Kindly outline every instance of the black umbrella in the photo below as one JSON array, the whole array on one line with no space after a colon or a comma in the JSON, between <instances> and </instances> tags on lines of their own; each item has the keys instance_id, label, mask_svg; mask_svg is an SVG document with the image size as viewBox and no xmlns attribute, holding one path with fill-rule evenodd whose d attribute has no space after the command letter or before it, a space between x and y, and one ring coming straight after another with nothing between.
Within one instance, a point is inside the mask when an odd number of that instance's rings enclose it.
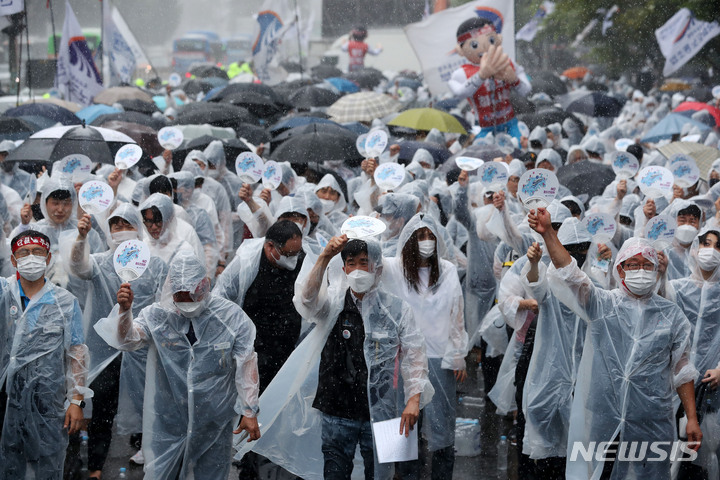
<instances>
[{"instance_id":1,"label":"black umbrella","mask_svg":"<svg viewBox=\"0 0 720 480\"><path fill-rule=\"evenodd\" d=\"M315 86L304 86L290 95L288 99L290 104L299 109L309 109L313 107L328 107L337 101L342 96L328 89Z\"/></svg>"},{"instance_id":2,"label":"black umbrella","mask_svg":"<svg viewBox=\"0 0 720 480\"><path fill-rule=\"evenodd\" d=\"M606 93L608 92L608 87L604 84L600 82L596 81L589 81L584 83L583 84L583 88L584 87L588 90L592 91L596 91Z\"/></svg>"},{"instance_id":3,"label":"black umbrella","mask_svg":"<svg viewBox=\"0 0 720 480\"><path fill-rule=\"evenodd\" d=\"M531 131L535 126L546 126L553 123L562 123L566 118L570 118L580 127L584 130L584 124L574 115L564 110L554 107L544 108L532 114L520 114L516 117L525 123Z\"/></svg>"},{"instance_id":4,"label":"black umbrella","mask_svg":"<svg viewBox=\"0 0 720 480\"><path fill-rule=\"evenodd\" d=\"M6 160L20 162L21 167L28 166L41 161L49 168L53 162L72 154L82 154L87 156L94 162L113 164L115 153L124 145L135 142L128 136L119 132L87 126L79 126L75 127L55 127L38 132L32 137L25 140L19 147L9 154Z\"/></svg>"},{"instance_id":5,"label":"black umbrella","mask_svg":"<svg viewBox=\"0 0 720 480\"><path fill-rule=\"evenodd\" d=\"M14 117L0 117L0 140L24 140L40 129L38 127L20 118Z\"/></svg>"},{"instance_id":6,"label":"black umbrella","mask_svg":"<svg viewBox=\"0 0 720 480\"><path fill-rule=\"evenodd\" d=\"M69 110L54 104L48 103L29 103L7 110L3 115L9 117L34 116L44 117L54 121L55 123L59 122L63 125L79 125L83 122Z\"/></svg>"},{"instance_id":7,"label":"black umbrella","mask_svg":"<svg viewBox=\"0 0 720 480\"><path fill-rule=\"evenodd\" d=\"M323 79L342 76L343 72L335 66L325 64L321 64L311 68L311 73L314 78L319 79Z\"/></svg>"},{"instance_id":8,"label":"black umbrella","mask_svg":"<svg viewBox=\"0 0 720 480\"><path fill-rule=\"evenodd\" d=\"M186 82L182 85L182 90L188 95L195 96L199 93L206 94L212 90L216 86L212 84L207 82L202 79L199 79L191 79Z\"/></svg>"},{"instance_id":9,"label":"black umbrella","mask_svg":"<svg viewBox=\"0 0 720 480\"><path fill-rule=\"evenodd\" d=\"M118 121L130 123L134 123L147 126L157 130L169 125L168 124L164 117L160 118L155 118L145 114L138 112L127 111L118 113L108 114L98 116L91 124L93 126L101 126L106 123L112 121Z\"/></svg>"},{"instance_id":10,"label":"black umbrella","mask_svg":"<svg viewBox=\"0 0 720 480\"><path fill-rule=\"evenodd\" d=\"M692 89L682 92L684 95L695 98L699 102L707 102L713 99L712 91L707 87L700 85L692 88Z\"/></svg>"},{"instance_id":11,"label":"black umbrella","mask_svg":"<svg viewBox=\"0 0 720 480\"><path fill-rule=\"evenodd\" d=\"M257 118L244 108L225 103L221 104L213 103L198 102L188 104L182 107L178 113L176 120L176 124L203 124L207 123L219 127L227 127L234 128L241 124L247 123L258 124Z\"/></svg>"},{"instance_id":12,"label":"black umbrella","mask_svg":"<svg viewBox=\"0 0 720 480\"><path fill-rule=\"evenodd\" d=\"M264 84L246 83L236 83L234 84L229 84L216 94L208 101L213 102L220 102L227 96L240 92L250 91L264 96L268 98L277 105L287 105L287 100L276 92L276 90L269 86Z\"/></svg>"},{"instance_id":13,"label":"black umbrella","mask_svg":"<svg viewBox=\"0 0 720 480\"><path fill-rule=\"evenodd\" d=\"M510 101L516 114L530 113L534 113L536 110L536 106L526 97L521 96L514 92L511 92L510 97Z\"/></svg>"},{"instance_id":14,"label":"black umbrella","mask_svg":"<svg viewBox=\"0 0 720 480\"><path fill-rule=\"evenodd\" d=\"M615 174L613 170L610 166L585 160L578 162L563 166L557 171L557 176L559 183L567 187L576 196L583 194L587 194L590 198L601 195L607 186L615 180Z\"/></svg>"},{"instance_id":15,"label":"black umbrella","mask_svg":"<svg viewBox=\"0 0 720 480\"><path fill-rule=\"evenodd\" d=\"M498 157L505 157L506 154L501 151L497 145L491 144L476 144L468 147L449 157L449 159L440 167L439 172L446 173L451 170L458 168L454 158L461 157L469 157L481 159L484 161L488 162Z\"/></svg>"},{"instance_id":16,"label":"black umbrella","mask_svg":"<svg viewBox=\"0 0 720 480\"><path fill-rule=\"evenodd\" d=\"M407 163L411 162L416 151L421 148L426 150L433 156L436 166L445 162L452 154L446 148L430 142L414 141L404 141L399 143L400 147L400 151L398 157L399 162Z\"/></svg>"},{"instance_id":17,"label":"black umbrella","mask_svg":"<svg viewBox=\"0 0 720 480\"><path fill-rule=\"evenodd\" d=\"M358 166L363 159L357 149L355 140L348 136L317 132L298 135L288 139L270 154L272 159L279 161L288 161L292 163L321 163L325 161L344 160L349 166Z\"/></svg>"},{"instance_id":18,"label":"black umbrella","mask_svg":"<svg viewBox=\"0 0 720 480\"><path fill-rule=\"evenodd\" d=\"M147 102L137 99L122 99L117 102L123 107L125 111L130 111L137 112L148 115L152 115L152 113L161 111L154 102Z\"/></svg>"},{"instance_id":19,"label":"black umbrella","mask_svg":"<svg viewBox=\"0 0 720 480\"><path fill-rule=\"evenodd\" d=\"M258 93L250 91L238 92L226 96L218 103L226 103L245 108L251 113L257 117L262 118L271 118L281 114L281 108L276 105L272 99Z\"/></svg>"},{"instance_id":20,"label":"black umbrella","mask_svg":"<svg viewBox=\"0 0 720 480\"><path fill-rule=\"evenodd\" d=\"M343 77L353 81L361 87L371 89L379 85L384 80L386 80L382 72L374 68L368 67L370 68L365 68L344 74Z\"/></svg>"},{"instance_id":21,"label":"black umbrella","mask_svg":"<svg viewBox=\"0 0 720 480\"><path fill-rule=\"evenodd\" d=\"M245 123L247 124L238 125L235 129L236 133L239 138L245 138L246 140L254 145L259 145L262 143L271 143L272 137L268 131L264 128L259 126Z\"/></svg>"},{"instance_id":22,"label":"black umbrella","mask_svg":"<svg viewBox=\"0 0 720 480\"><path fill-rule=\"evenodd\" d=\"M279 134L273 137L271 146L272 150L276 148L285 141L296 136L311 133L319 133L336 135L349 137L354 141L356 141L358 136L357 134L341 126L334 124L323 124L313 123L283 131Z\"/></svg>"},{"instance_id":23,"label":"black umbrella","mask_svg":"<svg viewBox=\"0 0 720 480\"><path fill-rule=\"evenodd\" d=\"M237 139L220 139L207 135L203 135L188 142L184 141L179 148L173 151L173 167L176 171L180 170L188 153L193 150L203 150L212 142L218 140L222 142L228 168L234 171L234 162L236 157L243 152L250 151L249 147L241 140Z\"/></svg>"},{"instance_id":24,"label":"black umbrella","mask_svg":"<svg viewBox=\"0 0 720 480\"><path fill-rule=\"evenodd\" d=\"M567 86L558 76L550 72L540 72L531 75L532 91L536 93L540 92L544 92L552 96L561 95L567 93Z\"/></svg>"},{"instance_id":25,"label":"black umbrella","mask_svg":"<svg viewBox=\"0 0 720 480\"><path fill-rule=\"evenodd\" d=\"M620 112L622 108L622 104L617 99L599 92L583 90L578 90L565 95L560 98L561 105L565 111L579 113L593 117L616 117Z\"/></svg>"},{"instance_id":26,"label":"black umbrella","mask_svg":"<svg viewBox=\"0 0 720 480\"><path fill-rule=\"evenodd\" d=\"M219 67L214 65L202 65L194 67L190 70L190 74L198 78L215 77L220 78L225 80L229 80L227 73Z\"/></svg>"}]
</instances>

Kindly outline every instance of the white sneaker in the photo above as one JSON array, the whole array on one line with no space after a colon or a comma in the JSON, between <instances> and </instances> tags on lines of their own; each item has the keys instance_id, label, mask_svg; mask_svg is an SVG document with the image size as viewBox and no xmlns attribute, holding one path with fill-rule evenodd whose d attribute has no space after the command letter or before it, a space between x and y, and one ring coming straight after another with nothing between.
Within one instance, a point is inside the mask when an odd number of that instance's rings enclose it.
<instances>
[{"instance_id":1,"label":"white sneaker","mask_svg":"<svg viewBox=\"0 0 720 480\"><path fill-rule=\"evenodd\" d=\"M143 465L145 462L144 456L142 450L143 449L140 449L131 457L129 461L137 465Z\"/></svg>"}]
</instances>

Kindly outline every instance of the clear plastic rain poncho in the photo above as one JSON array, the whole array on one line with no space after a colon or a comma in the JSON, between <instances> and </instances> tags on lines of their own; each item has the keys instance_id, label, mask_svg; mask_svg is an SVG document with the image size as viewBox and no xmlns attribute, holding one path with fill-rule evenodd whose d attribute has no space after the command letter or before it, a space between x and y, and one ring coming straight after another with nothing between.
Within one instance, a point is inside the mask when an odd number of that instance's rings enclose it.
<instances>
[{"instance_id":1,"label":"clear plastic rain poncho","mask_svg":"<svg viewBox=\"0 0 720 480\"><path fill-rule=\"evenodd\" d=\"M679 241L679 229L692 229L690 225L678 226L676 229L676 235L671 245L667 247L664 251L668 258L668 268L667 273L668 279L672 280L680 278L685 278L692 275L695 259L690 253L691 240L684 245ZM696 207L701 213L702 209L694 202L682 199L675 199L663 213L671 216L676 220L680 212L690 207ZM702 213L701 214L700 225L702 225ZM693 231L697 234L697 228Z\"/></svg>"},{"instance_id":2,"label":"clear plastic rain poncho","mask_svg":"<svg viewBox=\"0 0 720 480\"><path fill-rule=\"evenodd\" d=\"M566 456L571 406L578 367L581 358L586 328L580 317L558 300L550 291L546 274L547 268L543 262L538 263L539 275L537 282L532 283L526 278L531 266L528 260L520 273L520 280L529 297L535 299L539 306L533 352L529 365L524 386L522 407L526 422L523 443L523 453L534 459ZM573 218L565 220L558 233L558 237L563 245L573 245L587 243L591 240L587 230L581 228L577 219Z\"/></svg>"},{"instance_id":3,"label":"clear plastic rain poncho","mask_svg":"<svg viewBox=\"0 0 720 480\"><path fill-rule=\"evenodd\" d=\"M452 263L442 258L445 245L436 221L428 214L416 214L406 225L400 235L396 257L383 259L383 285L392 293L407 302L411 307L416 325L424 336L429 368L429 377L435 391L432 401L425 407L423 428L428 435L429 450L434 451L453 445L456 403L455 393L456 385L453 370L464 370L468 346L468 340L463 313L464 303L457 270ZM434 256L438 263L439 275L435 286L429 288L430 268L418 268L418 288L413 287L407 279L404 264L407 260L403 254L406 245L411 241L415 242L415 247L408 247L413 250L416 264L421 260L416 240L411 240L413 233L427 227L435 237Z\"/></svg>"},{"instance_id":4,"label":"clear plastic rain poncho","mask_svg":"<svg viewBox=\"0 0 720 480\"><path fill-rule=\"evenodd\" d=\"M214 276L214 271L219 259L217 238L215 232L219 225L216 215L214 218L215 224L213 224L213 217L201 208L193 204L192 199L195 188L195 180L192 174L187 171L181 171L173 174L169 177L176 179L177 186L175 194L179 205L186 211L197 234L199 240L203 247L205 262L209 272Z\"/></svg>"},{"instance_id":5,"label":"clear plastic rain poncho","mask_svg":"<svg viewBox=\"0 0 720 480\"><path fill-rule=\"evenodd\" d=\"M420 203L418 199L411 195L399 193L389 193L382 196L379 200L378 204L380 211L380 219L385 223L387 228L382 234L382 246L383 256L394 256L396 253L399 236L406 223L417 213Z\"/></svg>"},{"instance_id":6,"label":"clear plastic rain poncho","mask_svg":"<svg viewBox=\"0 0 720 480\"><path fill-rule=\"evenodd\" d=\"M4 161L0 164L0 182L17 192L24 202L31 203L35 200L35 196L37 191L37 180L35 176L19 168L19 162L11 162L7 165ZM9 171L3 168L8 165Z\"/></svg>"},{"instance_id":7,"label":"clear plastic rain poncho","mask_svg":"<svg viewBox=\"0 0 720 480\"><path fill-rule=\"evenodd\" d=\"M203 152L198 150L193 150L187 155L181 170L187 170L194 174L194 179L203 178L203 184L201 189L196 189L193 195L193 201L198 203L203 209L208 210L210 206L201 201L200 193L206 194L212 201L217 213L218 219L224 236L217 238L222 240L223 252L227 255L232 254L234 247L233 214L234 210L229 197L224 187L216 180L207 176L207 167L208 161ZM203 170L195 161L195 158L206 166Z\"/></svg>"},{"instance_id":8,"label":"clear plastic rain poncho","mask_svg":"<svg viewBox=\"0 0 720 480\"><path fill-rule=\"evenodd\" d=\"M67 272L62 268L63 260L68 254L65 246L71 245L77 235L77 211L78 203L75 188L70 181L60 178L46 178L42 188L40 207L44 218L37 222L26 225L18 225L9 236L9 239L30 228L45 234L50 240L53 257L46 273L47 277L58 285L66 287L77 297L80 293L79 286L73 280L68 278ZM49 195L57 191L65 191L69 192L72 204L69 216L64 222L58 223L50 218L46 205ZM91 229L88 234L88 242L91 253L102 252L107 248L97 231ZM81 302L81 307L85 307Z\"/></svg>"},{"instance_id":9,"label":"clear plastic rain poncho","mask_svg":"<svg viewBox=\"0 0 720 480\"><path fill-rule=\"evenodd\" d=\"M257 358L253 348L256 327L238 306L224 299L210 294L209 282L203 262L188 251L175 256L170 265L161 300L143 309L135 319L131 311L121 313L117 304L107 318L101 319L95 326L96 331L112 346L121 350L135 350L149 344L143 420L143 451L145 458L144 472L149 478L173 480L177 478L214 479L227 478L231 466L228 458L231 452L233 428L237 425L237 415L255 416L258 411L258 387ZM191 313L184 313L174 304L173 295L178 292L189 292L192 301L202 305ZM197 340L192 346L186 334L192 326Z\"/></svg>"},{"instance_id":10,"label":"clear plastic rain poncho","mask_svg":"<svg viewBox=\"0 0 720 480\"><path fill-rule=\"evenodd\" d=\"M700 267L696 264L690 277L670 281L670 296L685 314L692 325L692 342L690 359L700 373L695 380L696 387L701 385L700 380L708 369L720 368L720 301L720 267L715 267L707 280L703 277ZM698 406L698 410L707 409L701 421L701 429L703 433L703 446L698 452L698 458L695 463L700 464L710 472L709 478L718 478L718 448L720 444L720 389L708 390L703 405ZM714 250L714 255L719 256L720 252L710 247L699 247L698 238L708 233L713 233L720 238L720 232L716 229L712 230L704 229L693 243L690 254L697 259L700 251Z\"/></svg>"},{"instance_id":11,"label":"clear plastic rain poncho","mask_svg":"<svg viewBox=\"0 0 720 480\"><path fill-rule=\"evenodd\" d=\"M160 212L163 223L162 229L158 239L153 238L146 230L143 233L144 240L150 248L153 255L158 257L168 264L178 252L185 250L191 251L197 255L196 250L191 243L184 239L177 230L177 223L174 217L174 209L172 201L167 195L156 193L146 199L139 207L141 215L144 210L156 207Z\"/></svg>"},{"instance_id":12,"label":"clear plastic rain poncho","mask_svg":"<svg viewBox=\"0 0 720 480\"><path fill-rule=\"evenodd\" d=\"M678 306L652 292L641 298L632 297L624 286L608 291L595 287L587 275L578 268L573 259L570 264L560 269L548 268L548 280L555 296L568 306L586 322L588 331L580 364L571 415L568 450L570 456L574 442L582 442L586 449L589 442L612 442L617 436L621 442L674 441L675 421L673 402L678 387L697 378L698 373L690 360L691 326ZM614 466L611 479L637 478L670 479L670 462L618 462ZM657 251L644 239L630 238L618 253L613 269L617 283L622 284L616 267L633 256L640 255L658 265ZM593 458L586 462L581 455L574 462L568 461L566 469L569 478L590 478L602 471L603 463ZM659 447L669 454L670 444Z\"/></svg>"},{"instance_id":13,"label":"clear plastic rain poncho","mask_svg":"<svg viewBox=\"0 0 720 480\"><path fill-rule=\"evenodd\" d=\"M310 279L313 265L306 261L296 282L294 302L299 313L317 325L293 352L261 397L259 421L262 425L262 437L252 444L244 445L235 458L239 458L250 449L269 458L272 462L308 480L321 480L323 476L323 457L321 449L321 413L312 407L317 388L320 356L329 334L344 306L348 286L341 258L338 254L330 263L327 270L317 272L323 277ZM402 410L397 406L406 404L409 398L421 393L420 409L432 399L433 388L428 379L428 370L423 337L415 325L411 309L408 304L388 293L380 280L382 260L380 244L373 239L365 239L368 246L370 272L376 273L376 283L364 296L360 307L365 333L364 351L368 374L368 392L371 422L375 422L400 417ZM375 480L390 480L393 475L393 464L375 464ZM404 393L395 382L398 370L403 380ZM312 281L321 287L319 292L305 289Z\"/></svg>"},{"instance_id":14,"label":"clear plastic rain poncho","mask_svg":"<svg viewBox=\"0 0 720 480\"><path fill-rule=\"evenodd\" d=\"M23 310L18 279L14 276L0 279L0 339L0 384L5 385L8 397L0 448L0 478L24 479L26 470L35 469L36 478L61 478L63 461L68 441L67 430L62 429L68 402L76 393L90 399L92 392L87 386L87 348L84 344L81 310L75 297L65 290L48 281L33 297L27 307Z\"/></svg>"},{"instance_id":15,"label":"clear plastic rain poncho","mask_svg":"<svg viewBox=\"0 0 720 480\"><path fill-rule=\"evenodd\" d=\"M235 173L229 170L226 166L226 157L222 142L218 140L214 140L205 148L204 153L208 162L216 168L208 168L206 174L223 185L230 201L231 207L235 211L239 202L239 198L237 194L242 186L242 183Z\"/></svg>"},{"instance_id":16,"label":"clear plastic rain poncho","mask_svg":"<svg viewBox=\"0 0 720 480\"><path fill-rule=\"evenodd\" d=\"M455 217L460 224L467 228L469 235L467 246L467 259L468 263L464 289L466 328L466 332L475 333L482 320L494 304L497 282L492 269L494 254L499 241L496 237L479 238L478 232L478 220L475 211L471 211L468 198L468 188L459 188L456 193L455 206Z\"/></svg>"},{"instance_id":17,"label":"clear plastic rain poncho","mask_svg":"<svg viewBox=\"0 0 720 480\"><path fill-rule=\"evenodd\" d=\"M342 224L348 217L347 212L346 214L347 203L342 190L336 178L331 174L325 174L315 188L315 193L324 188L329 187L339 195L337 201L321 199L321 202L323 206L323 212L335 227L339 229Z\"/></svg>"},{"instance_id":18,"label":"clear plastic rain poncho","mask_svg":"<svg viewBox=\"0 0 720 480\"><path fill-rule=\"evenodd\" d=\"M88 385L119 355L119 351L109 346L92 328L96 321L108 315L116 303L117 292L124 281L116 274L113 262L114 253L119 243L112 245L110 249L102 253L90 254L87 241L74 240L71 255L66 259L68 272L82 280L82 291L84 295L83 328L90 355L88 381ZM130 282L134 292L133 314L137 314L143 308L160 299L160 291L167 274L167 266L159 257L152 256L146 270L141 277ZM136 238L144 241L141 217L137 208L129 204L120 204L109 216L108 221L114 218L121 218L131 224L136 230Z\"/></svg>"}]
</instances>

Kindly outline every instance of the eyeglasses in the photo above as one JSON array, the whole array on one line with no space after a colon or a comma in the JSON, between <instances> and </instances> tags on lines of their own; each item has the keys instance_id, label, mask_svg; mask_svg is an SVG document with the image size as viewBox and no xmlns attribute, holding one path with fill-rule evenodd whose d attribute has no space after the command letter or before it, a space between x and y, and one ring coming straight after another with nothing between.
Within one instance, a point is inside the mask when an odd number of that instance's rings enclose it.
<instances>
[{"instance_id":1,"label":"eyeglasses","mask_svg":"<svg viewBox=\"0 0 720 480\"><path fill-rule=\"evenodd\" d=\"M273 244L273 245L278 253L279 255L289 257L294 257L299 255L300 251L299 251L292 253L288 253L284 252L281 248L276 245Z\"/></svg>"},{"instance_id":2,"label":"eyeglasses","mask_svg":"<svg viewBox=\"0 0 720 480\"><path fill-rule=\"evenodd\" d=\"M632 263L625 263L622 268L626 271L637 271L641 269L647 272L654 272L656 269L655 265L648 263L644 264Z\"/></svg>"},{"instance_id":3,"label":"eyeglasses","mask_svg":"<svg viewBox=\"0 0 720 480\"><path fill-rule=\"evenodd\" d=\"M162 219L157 220L153 219L143 219L143 224L147 227L154 225L158 226L162 226L163 222Z\"/></svg>"},{"instance_id":4,"label":"eyeglasses","mask_svg":"<svg viewBox=\"0 0 720 480\"><path fill-rule=\"evenodd\" d=\"M17 258L23 258L32 255L42 257L47 257L48 250L39 247L38 248L26 249L19 249L13 254L17 260Z\"/></svg>"}]
</instances>

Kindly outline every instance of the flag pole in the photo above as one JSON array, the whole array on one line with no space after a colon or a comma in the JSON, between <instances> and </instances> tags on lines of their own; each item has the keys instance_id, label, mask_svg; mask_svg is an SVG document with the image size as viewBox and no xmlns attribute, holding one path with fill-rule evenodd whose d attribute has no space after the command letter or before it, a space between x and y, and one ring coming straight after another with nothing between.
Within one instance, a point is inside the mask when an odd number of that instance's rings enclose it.
<instances>
[{"instance_id":1,"label":"flag pole","mask_svg":"<svg viewBox=\"0 0 720 480\"><path fill-rule=\"evenodd\" d=\"M55 24L54 17L54 13L52 5L52 0L47 0L46 7L50 9L51 27L52 28L53 50L56 59L58 55L57 46L57 42Z\"/></svg>"},{"instance_id":2,"label":"flag pole","mask_svg":"<svg viewBox=\"0 0 720 480\"><path fill-rule=\"evenodd\" d=\"M20 45L18 49L19 50L17 63L16 68L16 76L14 80L16 85L16 107L20 105L19 101L20 99L20 84L21 76L22 54L22 31L19 32L20 38Z\"/></svg>"},{"instance_id":3,"label":"flag pole","mask_svg":"<svg viewBox=\"0 0 720 480\"><path fill-rule=\"evenodd\" d=\"M24 4L25 30L26 32L26 46L27 58L26 62L27 74L27 79L29 91L29 98L33 98L32 91L32 82L30 62L30 49L29 28L27 8L27 4L25 1Z\"/></svg>"},{"instance_id":4,"label":"flag pole","mask_svg":"<svg viewBox=\"0 0 720 480\"><path fill-rule=\"evenodd\" d=\"M301 78L303 78L304 74L303 62L302 57L302 51L301 40L300 27L298 5L297 0L294 1L295 9L295 19L297 35L298 51L300 68Z\"/></svg>"}]
</instances>

